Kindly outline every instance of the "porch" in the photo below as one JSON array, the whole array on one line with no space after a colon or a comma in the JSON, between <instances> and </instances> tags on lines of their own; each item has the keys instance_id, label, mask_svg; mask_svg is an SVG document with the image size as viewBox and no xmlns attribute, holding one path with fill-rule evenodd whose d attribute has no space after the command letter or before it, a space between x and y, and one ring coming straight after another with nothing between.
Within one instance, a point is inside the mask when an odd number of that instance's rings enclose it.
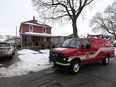
<instances>
[{"instance_id":1,"label":"porch","mask_svg":"<svg viewBox=\"0 0 116 87\"><path fill-rule=\"evenodd\" d=\"M46 48L50 46L51 44L51 38L52 36L47 34L41 35L43 34L39 35L41 34L34 35L26 34L21 34L21 48L26 48L33 49L37 49L35 50L42 48Z\"/></svg>"}]
</instances>

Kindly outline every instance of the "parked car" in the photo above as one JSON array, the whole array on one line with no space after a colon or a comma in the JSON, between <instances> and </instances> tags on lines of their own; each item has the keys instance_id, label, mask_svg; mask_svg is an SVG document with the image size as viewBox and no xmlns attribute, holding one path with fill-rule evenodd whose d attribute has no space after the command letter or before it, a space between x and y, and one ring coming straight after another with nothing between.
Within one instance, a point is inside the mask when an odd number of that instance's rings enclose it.
<instances>
[{"instance_id":1,"label":"parked car","mask_svg":"<svg viewBox=\"0 0 116 87\"><path fill-rule=\"evenodd\" d=\"M13 56L15 53L16 48L15 45L13 43L9 43L8 41L8 43L10 46L12 50Z\"/></svg>"},{"instance_id":2,"label":"parked car","mask_svg":"<svg viewBox=\"0 0 116 87\"><path fill-rule=\"evenodd\" d=\"M61 47L57 48L54 48L50 50L49 61L50 61L52 65L60 67L60 66L63 67L67 67L70 71L70 72L74 74L78 73L80 69L80 65L85 64L91 63L99 61L103 61L102 62L103 65L107 65L109 62L110 58L115 58L114 50L114 46L113 41L104 39L88 38L73 38L65 40Z\"/></svg>"},{"instance_id":3,"label":"parked car","mask_svg":"<svg viewBox=\"0 0 116 87\"><path fill-rule=\"evenodd\" d=\"M12 45L6 42L0 42L0 59L3 58L7 58L12 59L14 52L15 52L12 46L10 46Z\"/></svg>"}]
</instances>

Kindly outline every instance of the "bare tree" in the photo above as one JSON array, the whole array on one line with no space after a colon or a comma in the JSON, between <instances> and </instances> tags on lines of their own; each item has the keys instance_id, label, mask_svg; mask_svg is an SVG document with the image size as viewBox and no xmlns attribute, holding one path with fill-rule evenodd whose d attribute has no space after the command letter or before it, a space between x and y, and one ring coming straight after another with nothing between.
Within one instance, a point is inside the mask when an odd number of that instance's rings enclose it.
<instances>
[{"instance_id":1,"label":"bare tree","mask_svg":"<svg viewBox=\"0 0 116 87\"><path fill-rule=\"evenodd\" d=\"M116 37L116 2L112 3L114 4L108 6L105 10L104 12L104 14L105 12L104 17L102 13L96 13L96 14L92 19L90 22L90 27L94 27L91 29L96 32L99 32L106 33L106 32L111 34L114 35L115 39Z\"/></svg>"},{"instance_id":2,"label":"bare tree","mask_svg":"<svg viewBox=\"0 0 116 87\"><path fill-rule=\"evenodd\" d=\"M71 20L72 22L73 33L74 37L78 37L77 22L77 20L79 16L84 8L85 7L90 4L93 0L32 0L33 4L36 8L37 10L40 15L40 17L46 20L60 20L58 19L63 20Z\"/></svg>"},{"instance_id":3,"label":"bare tree","mask_svg":"<svg viewBox=\"0 0 116 87\"><path fill-rule=\"evenodd\" d=\"M15 36L9 35L5 35L6 39L7 40L8 40L14 37Z\"/></svg>"}]
</instances>

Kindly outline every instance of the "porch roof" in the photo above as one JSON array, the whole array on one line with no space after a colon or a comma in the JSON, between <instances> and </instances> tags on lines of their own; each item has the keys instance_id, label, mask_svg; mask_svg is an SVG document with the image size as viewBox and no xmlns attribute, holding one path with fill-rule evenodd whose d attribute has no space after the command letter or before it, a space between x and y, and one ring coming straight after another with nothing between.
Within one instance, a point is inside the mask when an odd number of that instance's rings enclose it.
<instances>
[{"instance_id":1,"label":"porch roof","mask_svg":"<svg viewBox=\"0 0 116 87\"><path fill-rule=\"evenodd\" d=\"M49 37L57 37L54 35L44 33L40 33L30 32L24 32L26 33L22 33L21 35L25 35L32 36L36 36Z\"/></svg>"}]
</instances>

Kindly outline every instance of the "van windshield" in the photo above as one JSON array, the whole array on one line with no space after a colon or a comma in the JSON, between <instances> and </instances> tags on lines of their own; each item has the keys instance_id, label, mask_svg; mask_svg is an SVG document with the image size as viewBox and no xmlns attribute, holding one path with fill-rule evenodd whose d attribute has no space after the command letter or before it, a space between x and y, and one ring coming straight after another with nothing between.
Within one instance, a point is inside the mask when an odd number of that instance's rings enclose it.
<instances>
[{"instance_id":1,"label":"van windshield","mask_svg":"<svg viewBox=\"0 0 116 87\"><path fill-rule=\"evenodd\" d=\"M81 39L79 38L74 38L72 39L68 39L63 42L62 47L69 48L79 48L81 41Z\"/></svg>"}]
</instances>

